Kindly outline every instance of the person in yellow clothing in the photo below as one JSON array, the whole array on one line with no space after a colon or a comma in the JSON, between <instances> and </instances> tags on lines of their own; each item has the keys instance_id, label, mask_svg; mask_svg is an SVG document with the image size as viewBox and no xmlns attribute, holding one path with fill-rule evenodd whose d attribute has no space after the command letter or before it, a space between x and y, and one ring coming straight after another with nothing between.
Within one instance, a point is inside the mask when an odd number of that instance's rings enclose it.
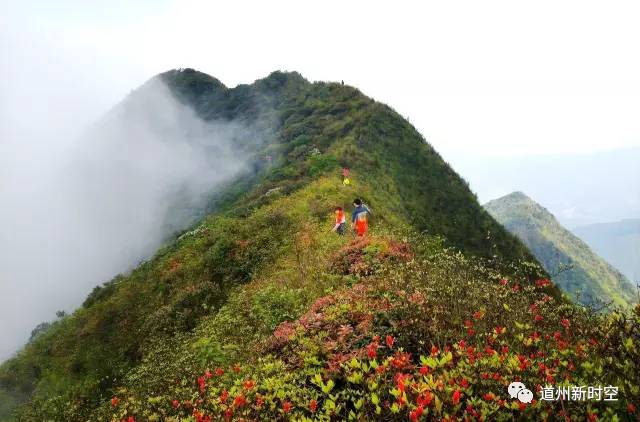
<instances>
[{"instance_id":1,"label":"person in yellow clothing","mask_svg":"<svg viewBox=\"0 0 640 422\"><path fill-rule=\"evenodd\" d=\"M342 170L343 180L343 185L346 186L350 185L350 181L349 176L350 171L348 168L344 167Z\"/></svg>"}]
</instances>

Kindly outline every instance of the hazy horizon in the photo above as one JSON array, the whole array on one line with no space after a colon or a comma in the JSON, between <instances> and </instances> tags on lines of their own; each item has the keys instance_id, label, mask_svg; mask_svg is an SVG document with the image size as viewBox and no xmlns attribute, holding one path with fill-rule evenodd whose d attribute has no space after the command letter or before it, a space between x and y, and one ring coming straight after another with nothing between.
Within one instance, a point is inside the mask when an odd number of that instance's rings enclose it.
<instances>
[{"instance_id":1,"label":"hazy horizon","mask_svg":"<svg viewBox=\"0 0 640 422\"><path fill-rule=\"evenodd\" d=\"M481 204L501 197L515 191L521 191L552 212L561 223L570 229L590 224L615 222L627 219L640 218L640 165L640 148L631 147L599 152L553 154L536 154L511 157L461 154L443 157L470 183L470 188L476 193Z\"/></svg>"}]
</instances>

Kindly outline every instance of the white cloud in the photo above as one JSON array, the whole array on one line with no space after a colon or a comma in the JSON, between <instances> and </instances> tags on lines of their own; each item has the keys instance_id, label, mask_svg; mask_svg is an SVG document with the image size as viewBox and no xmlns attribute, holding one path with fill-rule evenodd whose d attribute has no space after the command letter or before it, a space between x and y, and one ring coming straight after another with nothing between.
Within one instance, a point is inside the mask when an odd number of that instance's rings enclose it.
<instances>
[{"instance_id":1,"label":"white cloud","mask_svg":"<svg viewBox=\"0 0 640 422\"><path fill-rule=\"evenodd\" d=\"M147 84L78 139L61 141L42 132L19 131L19 142L0 143L0 222L0 254L2 261L0 268L0 335L0 361L28 338L30 330L43 320L51 320L58 309L71 310L80 305L92 288L131 268L150 256L172 234L185 228L197 218L213 189L246 168L248 159L238 146L238 139L254 139L252 129L234 122L204 122L196 116L194 111L174 99L161 81L155 80ZM30 122L37 127L52 127L56 124L36 114ZM25 115L29 115L29 107L23 103L15 102Z\"/></svg>"},{"instance_id":2,"label":"white cloud","mask_svg":"<svg viewBox=\"0 0 640 422\"><path fill-rule=\"evenodd\" d=\"M312 80L344 80L376 98L390 104L413 122L437 148L446 151L478 150L493 153L513 154L596 150L640 144L640 124L636 118L640 109L640 56L634 53L640 29L636 22L640 5L630 2L538 2L534 4L506 1L480 2L325 2L313 5L292 1L268 2L211 2L203 0L168 3L137 3L137 7L101 2L65 1L71 18L47 8L34 16L26 5L20 14L57 47L83 61L91 61L105 67L94 82L116 87L109 97L113 102L154 73L177 67L195 67L219 78L228 85L248 83L276 69L297 70Z\"/></svg>"}]
</instances>

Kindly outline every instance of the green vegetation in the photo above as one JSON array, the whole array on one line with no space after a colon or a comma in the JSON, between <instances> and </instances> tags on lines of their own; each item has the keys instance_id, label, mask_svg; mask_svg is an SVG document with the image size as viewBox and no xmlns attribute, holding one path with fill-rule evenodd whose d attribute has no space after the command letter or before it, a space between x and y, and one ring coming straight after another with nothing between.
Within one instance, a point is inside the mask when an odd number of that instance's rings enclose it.
<instances>
[{"instance_id":1,"label":"green vegetation","mask_svg":"<svg viewBox=\"0 0 640 422\"><path fill-rule=\"evenodd\" d=\"M560 225L552 214L520 192L516 192L490 202L484 205L492 216L523 241L563 290L580 303L598 306L603 306L610 303L618 307L628 308L639 299L633 285L620 273L591 250L586 244Z\"/></svg>"},{"instance_id":2,"label":"green vegetation","mask_svg":"<svg viewBox=\"0 0 640 422\"><path fill-rule=\"evenodd\" d=\"M553 298L548 294L554 289L546 279L532 285L520 278L504 279L480 261L443 248L440 240L411 237L402 243L384 235L350 242L335 253L331 267L340 274L349 275L354 282L314 301L296 321L288 318L269 335L253 344L254 359L210 361L193 372L185 371L163 390L129 387L116 390L111 403L105 403L98 413L99 418L117 420L132 416L152 420L187 420L206 421L210 419L315 420L537 420L565 418L569 420L633 420L639 392L636 380L627 376L640 370L640 350L633 339L640 333L640 308L632 315L615 314L604 316ZM509 398L505 387L517 378L536 391L547 385L580 386L620 386L617 402L541 401L525 404ZM270 306L282 304L277 298ZM147 367L163 364L155 361Z\"/></svg>"},{"instance_id":3,"label":"green vegetation","mask_svg":"<svg viewBox=\"0 0 640 422\"><path fill-rule=\"evenodd\" d=\"M638 403L638 382L624 375L638 372L638 318L630 315L600 316L569 304L552 285L532 282L546 276L525 247L486 213L461 179L405 120L388 107L371 100L352 87L328 83L308 83L300 75L277 72L260 81L230 89L207 75L188 69L160 75L174 93L205 119L235 119L253 128L237 141L255 158L252 170L212 197L204 220L170 242L149 261L93 290L81 309L46 326L17 356L0 366L0 399L7 397L0 419L27 421L148 420L199 421L222 418L303 419L383 418L405 420L422 405L422 417L482 414L494 420L559 412L558 406L538 403L516 409L506 397L507 376L517 376L533 385L544 382L610 383L620 386L624 399L614 406L566 407L570 417L627 415L627 404ZM362 197L375 213L367 240L331 233L334 206L349 207L355 196ZM350 167L352 186L344 187L340 182L340 166ZM495 372L507 362L504 378L485 379L482 374ZM471 360L461 341L477 352ZM539 379L542 362L545 378ZM483 396L490 391L496 400Z\"/></svg>"}]
</instances>

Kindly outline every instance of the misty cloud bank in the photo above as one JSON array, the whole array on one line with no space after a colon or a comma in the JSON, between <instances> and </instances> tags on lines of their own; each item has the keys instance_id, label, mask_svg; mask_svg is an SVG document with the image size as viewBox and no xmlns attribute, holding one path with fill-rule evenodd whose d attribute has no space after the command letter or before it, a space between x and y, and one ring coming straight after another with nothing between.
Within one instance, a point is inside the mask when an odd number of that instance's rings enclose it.
<instances>
[{"instance_id":1,"label":"misty cloud bank","mask_svg":"<svg viewBox=\"0 0 640 422\"><path fill-rule=\"evenodd\" d=\"M1 323L0 360L5 359L29 338L30 331L40 322L54 319L56 311L62 309L69 311L80 305L92 288L133 267L153 254L169 236L192 223L216 187L248 168L248 158L235 146L241 137L256 136L251 129L235 122L204 122L188 107L176 101L162 81L155 78L133 93L76 141L25 142L14 138L0 145L0 219L3 227L0 233L0 319Z\"/></svg>"}]
</instances>

